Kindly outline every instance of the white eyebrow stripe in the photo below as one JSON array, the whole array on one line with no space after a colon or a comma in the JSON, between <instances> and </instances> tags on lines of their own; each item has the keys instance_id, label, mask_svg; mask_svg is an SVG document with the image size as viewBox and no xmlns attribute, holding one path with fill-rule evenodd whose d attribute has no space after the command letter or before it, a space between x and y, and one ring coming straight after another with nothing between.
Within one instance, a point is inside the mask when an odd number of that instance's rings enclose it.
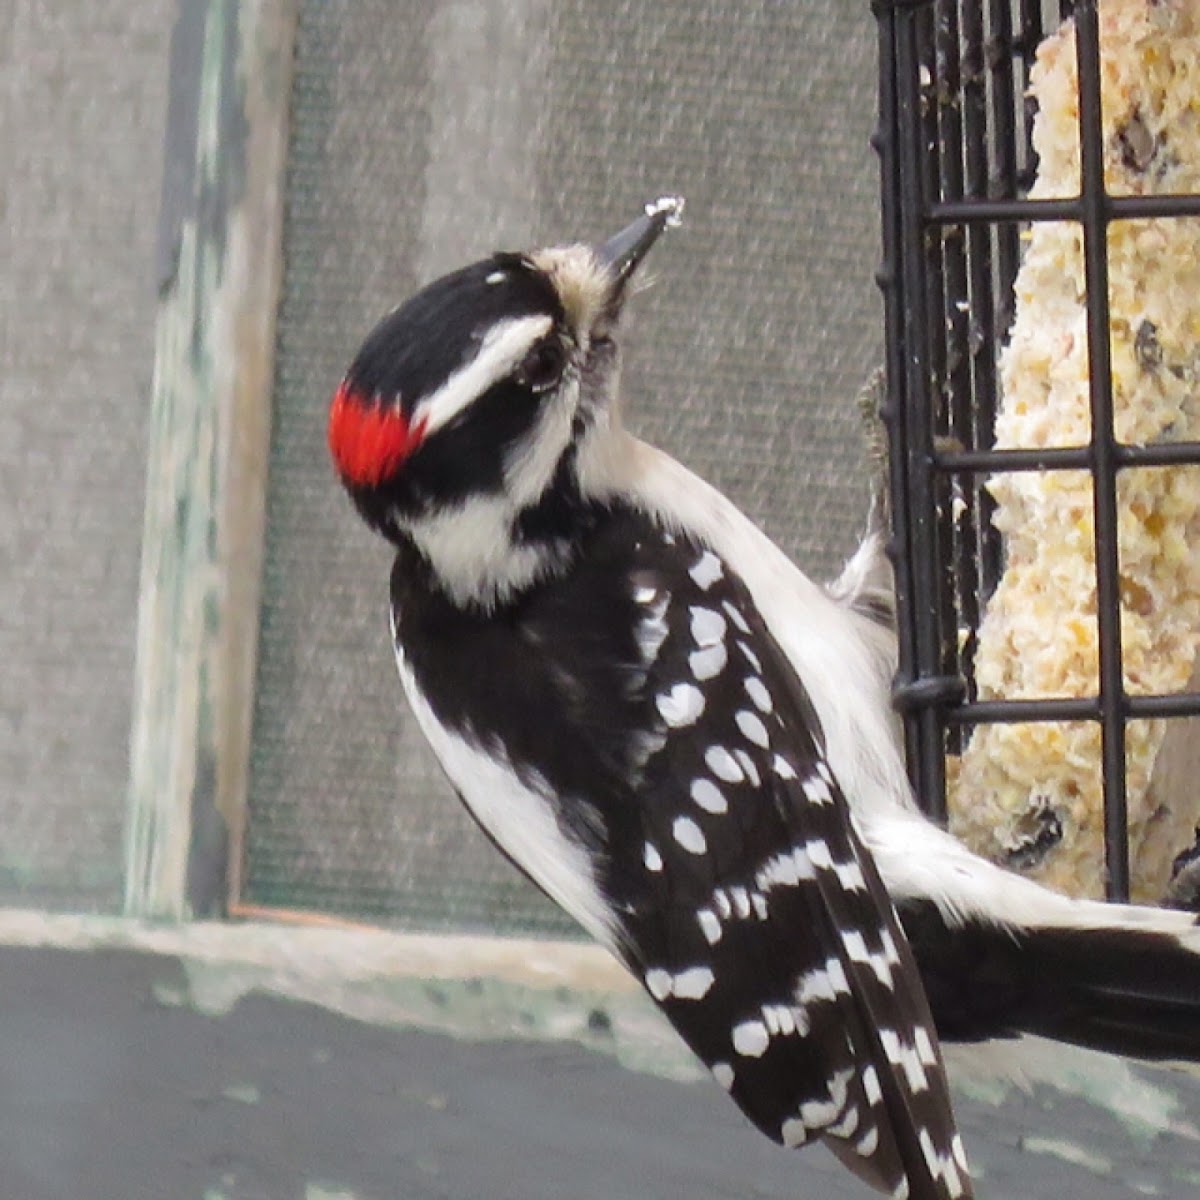
<instances>
[{"instance_id":1,"label":"white eyebrow stripe","mask_svg":"<svg viewBox=\"0 0 1200 1200\"><path fill-rule=\"evenodd\" d=\"M505 320L496 324L483 339L475 356L455 372L432 394L416 406L412 418L413 427L423 423L426 436L444 426L461 413L472 401L513 370L531 347L551 330L554 321L548 315L533 315Z\"/></svg>"}]
</instances>

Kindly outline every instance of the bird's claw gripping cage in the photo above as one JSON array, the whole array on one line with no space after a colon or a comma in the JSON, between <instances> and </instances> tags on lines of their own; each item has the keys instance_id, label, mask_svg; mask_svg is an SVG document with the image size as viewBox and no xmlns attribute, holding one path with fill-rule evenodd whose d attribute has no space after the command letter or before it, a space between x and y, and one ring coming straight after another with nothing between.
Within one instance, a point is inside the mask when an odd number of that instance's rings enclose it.
<instances>
[{"instance_id":1,"label":"bird's claw gripping cage","mask_svg":"<svg viewBox=\"0 0 1200 1200\"><path fill-rule=\"evenodd\" d=\"M920 801L933 816L946 819L948 768L983 727L1074 721L1098 732L1096 769L1103 799L1102 850L1106 894L1113 899L1127 899L1131 885L1126 742L1130 722L1200 715L1194 677L1178 691L1132 687L1123 661L1122 478L1141 467L1158 472L1200 467L1198 434L1168 430L1161 439L1122 436L1120 387L1114 414L1115 309L1110 302L1110 232L1122 221L1200 222L1200 188L1172 189L1169 178L1134 195L1106 180L1106 152L1144 170L1155 149L1144 126L1132 121L1115 135L1102 122L1105 0L874 0L880 39L880 123L875 144L882 161L883 259L879 280L885 298L888 384L882 415L887 426L900 634L896 702L905 719L910 767ZM1067 478L1085 471L1092 504L1085 516L1094 580L1095 685L1066 695L1006 696L984 691L978 684L979 637L988 606L1007 567L1007 549L996 526L995 479ZM996 421L1004 403L999 354L1020 314L1014 291L1030 232L1051 221L1077 233L1081 279L1078 319L1086 334L1082 389L1090 437L997 446ZM1078 159L1075 194L1040 195L1034 139L1036 104L1029 91L1040 49L1049 37L1068 38L1075 92L1071 121ZM1147 368L1161 358L1153 322L1145 320L1128 332L1134 355ZM1200 16L1184 0L1140 0L1150 20L1167 22L1176 9L1200 31ZM1200 541L1191 541L1183 553L1200 557ZM1200 414L1200 370L1192 389Z\"/></svg>"}]
</instances>

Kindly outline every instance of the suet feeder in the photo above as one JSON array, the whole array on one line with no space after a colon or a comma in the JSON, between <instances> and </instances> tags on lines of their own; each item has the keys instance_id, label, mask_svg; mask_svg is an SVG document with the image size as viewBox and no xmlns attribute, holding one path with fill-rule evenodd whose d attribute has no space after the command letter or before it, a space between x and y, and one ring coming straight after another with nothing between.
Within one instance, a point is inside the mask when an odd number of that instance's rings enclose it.
<instances>
[{"instance_id":1,"label":"suet feeder","mask_svg":"<svg viewBox=\"0 0 1200 1200\"><path fill-rule=\"evenodd\" d=\"M910 769L922 806L988 856L1075 892L1157 901L1179 886L1200 818L1198 776L1177 764L1196 754L1200 691L1200 70L1200 9L1190 0L876 0L880 53L880 122L876 142L882 165L883 260L879 278L885 301L890 494L899 613L898 710L903 714Z\"/></svg>"}]
</instances>

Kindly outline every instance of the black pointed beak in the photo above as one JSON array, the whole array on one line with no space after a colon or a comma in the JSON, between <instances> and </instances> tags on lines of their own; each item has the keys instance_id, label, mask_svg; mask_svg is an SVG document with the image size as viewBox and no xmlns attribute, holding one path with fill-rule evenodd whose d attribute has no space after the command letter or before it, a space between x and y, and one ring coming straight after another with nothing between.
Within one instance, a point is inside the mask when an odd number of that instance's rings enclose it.
<instances>
[{"instance_id":1,"label":"black pointed beak","mask_svg":"<svg viewBox=\"0 0 1200 1200\"><path fill-rule=\"evenodd\" d=\"M679 196L667 196L647 204L643 215L615 236L596 249L597 258L613 275L615 287L619 289L633 272L665 229L681 224L685 200Z\"/></svg>"}]
</instances>

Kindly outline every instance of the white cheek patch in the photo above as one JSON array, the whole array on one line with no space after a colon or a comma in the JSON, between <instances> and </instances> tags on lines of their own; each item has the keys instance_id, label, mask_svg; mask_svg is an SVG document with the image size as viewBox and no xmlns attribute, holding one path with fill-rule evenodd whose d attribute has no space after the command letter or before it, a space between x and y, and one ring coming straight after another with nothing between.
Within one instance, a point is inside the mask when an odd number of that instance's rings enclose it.
<instances>
[{"instance_id":1,"label":"white cheek patch","mask_svg":"<svg viewBox=\"0 0 1200 1200\"><path fill-rule=\"evenodd\" d=\"M423 423L426 436L437 431L455 418L472 402L514 369L538 340L550 332L554 322L549 315L532 315L498 322L484 337L475 356L456 371L431 395L416 406L411 419L414 427Z\"/></svg>"}]
</instances>

